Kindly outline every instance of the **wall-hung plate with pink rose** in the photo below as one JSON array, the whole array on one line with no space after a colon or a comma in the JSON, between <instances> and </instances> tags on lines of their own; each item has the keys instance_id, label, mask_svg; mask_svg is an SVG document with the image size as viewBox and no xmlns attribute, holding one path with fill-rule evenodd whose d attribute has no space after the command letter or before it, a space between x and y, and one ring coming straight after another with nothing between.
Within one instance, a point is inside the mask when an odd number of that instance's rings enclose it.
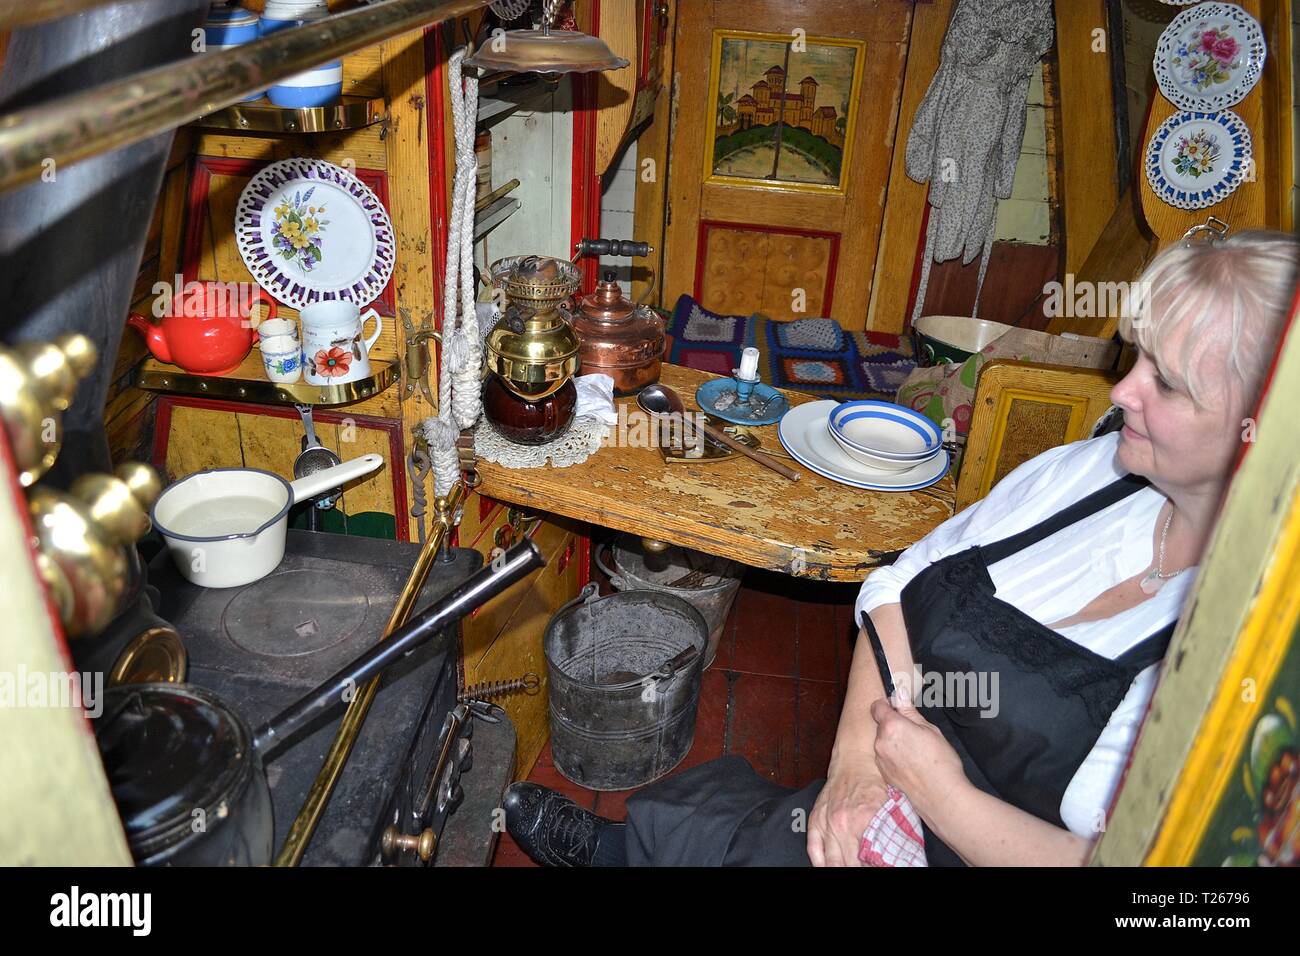
<instances>
[{"instance_id":1,"label":"wall-hung plate with pink rose","mask_svg":"<svg viewBox=\"0 0 1300 956\"><path fill-rule=\"evenodd\" d=\"M1161 35L1154 55L1154 69L1160 91L1181 110L1200 112L1216 112L1232 106L1242 100L1260 79L1266 55L1266 46L1260 23L1235 3L1211 2L1197 5L1178 14Z\"/></svg>"}]
</instances>

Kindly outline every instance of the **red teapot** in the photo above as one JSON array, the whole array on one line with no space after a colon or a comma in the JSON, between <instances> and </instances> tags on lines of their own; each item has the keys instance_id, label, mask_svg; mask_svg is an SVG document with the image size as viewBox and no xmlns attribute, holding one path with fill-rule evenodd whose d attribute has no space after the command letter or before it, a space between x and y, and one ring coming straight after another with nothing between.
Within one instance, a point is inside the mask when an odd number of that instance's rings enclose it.
<instances>
[{"instance_id":1,"label":"red teapot","mask_svg":"<svg viewBox=\"0 0 1300 956\"><path fill-rule=\"evenodd\" d=\"M164 314L156 324L138 313L130 314L126 323L141 333L150 352L160 361L175 365L192 374L216 376L229 374L237 369L250 351L257 335L251 315L258 301L269 307L264 320L275 319L277 311L276 302L260 287L248 298L247 283L190 282L170 300Z\"/></svg>"}]
</instances>

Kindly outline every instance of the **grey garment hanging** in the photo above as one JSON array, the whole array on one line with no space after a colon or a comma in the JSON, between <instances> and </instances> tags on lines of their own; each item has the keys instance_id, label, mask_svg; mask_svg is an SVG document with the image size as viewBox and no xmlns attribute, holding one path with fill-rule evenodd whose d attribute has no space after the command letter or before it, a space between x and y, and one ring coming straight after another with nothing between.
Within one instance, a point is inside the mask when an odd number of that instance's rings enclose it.
<instances>
[{"instance_id":1,"label":"grey garment hanging","mask_svg":"<svg viewBox=\"0 0 1300 956\"><path fill-rule=\"evenodd\" d=\"M1054 39L1052 0L958 0L943 45L940 65L913 120L905 152L905 171L912 180L930 183L930 210L922 272L911 322L921 315L932 261L945 261L961 256L964 264L982 256L973 315L976 315L995 228L997 200L1010 196L1024 131L1028 87L1034 71Z\"/></svg>"}]
</instances>

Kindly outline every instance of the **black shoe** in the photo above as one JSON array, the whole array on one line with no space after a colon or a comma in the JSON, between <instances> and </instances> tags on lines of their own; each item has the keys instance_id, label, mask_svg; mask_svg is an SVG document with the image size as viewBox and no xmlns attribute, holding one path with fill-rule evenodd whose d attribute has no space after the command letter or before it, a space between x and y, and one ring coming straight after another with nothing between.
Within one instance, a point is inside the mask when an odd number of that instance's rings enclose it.
<instances>
[{"instance_id":1,"label":"black shoe","mask_svg":"<svg viewBox=\"0 0 1300 956\"><path fill-rule=\"evenodd\" d=\"M560 867L591 867L601 829L612 822L580 807L561 793L533 783L519 782L508 787L503 801L506 829L522 849L541 865Z\"/></svg>"}]
</instances>

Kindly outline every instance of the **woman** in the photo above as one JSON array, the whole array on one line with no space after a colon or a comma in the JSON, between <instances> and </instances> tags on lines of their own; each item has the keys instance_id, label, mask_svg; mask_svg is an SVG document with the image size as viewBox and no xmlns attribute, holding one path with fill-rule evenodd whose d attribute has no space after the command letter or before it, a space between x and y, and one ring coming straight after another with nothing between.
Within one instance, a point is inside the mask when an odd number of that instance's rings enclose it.
<instances>
[{"instance_id":1,"label":"woman","mask_svg":"<svg viewBox=\"0 0 1300 956\"><path fill-rule=\"evenodd\" d=\"M894 787L920 816L929 865L1083 865L1092 850L1156 682L1159 663L1190 589L1243 441L1254 440L1250 420L1290 310L1300 253L1293 236L1249 232L1224 241L1173 246L1155 259L1142 277L1146 307L1121 319L1121 334L1138 349L1137 363L1111 393L1125 417L1122 431L1050 450L1007 475L985 499L952 518L865 581L856 604L878 631L898 689L893 704L886 698L869 641L860 633L827 778L793 793L762 780L738 757L723 758L647 787L628 801L627 827L605 821L534 785L516 784L506 796L507 828L533 856L551 864L678 863L858 865L862 835ZM997 688L996 700L953 699L962 688Z\"/></svg>"}]
</instances>

